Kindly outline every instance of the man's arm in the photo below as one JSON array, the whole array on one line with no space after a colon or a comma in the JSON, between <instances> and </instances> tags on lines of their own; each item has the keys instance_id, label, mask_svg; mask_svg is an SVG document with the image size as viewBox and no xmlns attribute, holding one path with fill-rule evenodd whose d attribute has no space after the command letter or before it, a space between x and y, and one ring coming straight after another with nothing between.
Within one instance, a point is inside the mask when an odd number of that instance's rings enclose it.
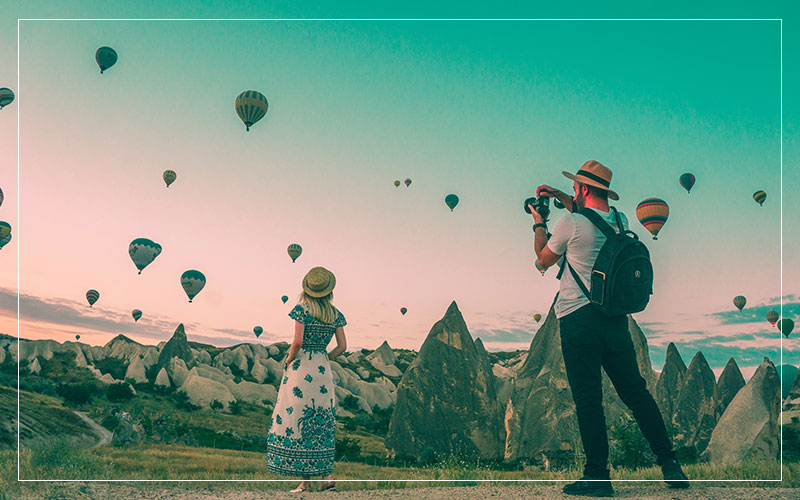
<instances>
[{"instance_id":1,"label":"man's arm","mask_svg":"<svg viewBox=\"0 0 800 500\"><path fill-rule=\"evenodd\" d=\"M544 228L539 227L536 231L536 235L534 241L534 247L540 267L548 268L556 263L560 259L561 255L553 253L547 245L547 238Z\"/></svg>"},{"instance_id":2,"label":"man's arm","mask_svg":"<svg viewBox=\"0 0 800 500\"><path fill-rule=\"evenodd\" d=\"M552 236L548 239L545 228L537 227L535 231L534 248L540 268L545 269L555 264L561 257L565 253L567 241L571 238L574 231L574 227L570 216L563 216L555 225Z\"/></svg>"}]
</instances>

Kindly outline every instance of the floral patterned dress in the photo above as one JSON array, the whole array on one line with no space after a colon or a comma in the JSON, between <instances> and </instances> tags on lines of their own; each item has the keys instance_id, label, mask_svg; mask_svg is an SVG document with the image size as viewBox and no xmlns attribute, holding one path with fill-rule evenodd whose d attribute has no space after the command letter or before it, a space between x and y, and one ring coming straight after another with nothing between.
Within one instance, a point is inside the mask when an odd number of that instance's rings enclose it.
<instances>
[{"instance_id":1,"label":"floral patterned dress","mask_svg":"<svg viewBox=\"0 0 800 500\"><path fill-rule=\"evenodd\" d=\"M274 473L296 476L326 476L332 474L335 454L336 415L333 379L326 347L334 335L337 327L347 325L344 317L339 310L333 323L324 323L310 315L304 304L297 304L288 315L304 324L302 345L292 363L284 369L267 439L267 470Z\"/></svg>"}]
</instances>

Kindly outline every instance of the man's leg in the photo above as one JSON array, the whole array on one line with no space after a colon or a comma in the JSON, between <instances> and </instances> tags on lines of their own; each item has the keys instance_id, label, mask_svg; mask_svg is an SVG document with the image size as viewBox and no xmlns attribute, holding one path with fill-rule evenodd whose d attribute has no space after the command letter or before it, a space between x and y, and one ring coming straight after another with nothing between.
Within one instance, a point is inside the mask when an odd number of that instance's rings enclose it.
<instances>
[{"instance_id":1,"label":"man's leg","mask_svg":"<svg viewBox=\"0 0 800 500\"><path fill-rule=\"evenodd\" d=\"M601 334L604 344L602 365L621 399L632 412L643 434L657 458L660 466L667 459L675 459L675 455L660 411L654 399L647 389L645 381L639 371L634 346L628 328L627 315L606 318Z\"/></svg>"},{"instance_id":2,"label":"man's leg","mask_svg":"<svg viewBox=\"0 0 800 500\"><path fill-rule=\"evenodd\" d=\"M584 474L597 478L608 478L608 442L602 402L602 381L600 369L603 349L601 341L593 327L594 315L593 306L587 305L560 319L561 342L566 371L575 404L580 433L586 457Z\"/></svg>"}]
</instances>

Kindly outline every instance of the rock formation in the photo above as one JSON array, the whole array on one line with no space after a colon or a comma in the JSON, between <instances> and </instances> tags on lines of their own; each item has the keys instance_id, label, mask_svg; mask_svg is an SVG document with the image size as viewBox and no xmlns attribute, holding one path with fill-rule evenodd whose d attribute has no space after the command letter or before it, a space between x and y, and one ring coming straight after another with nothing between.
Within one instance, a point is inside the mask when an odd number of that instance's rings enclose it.
<instances>
[{"instance_id":1,"label":"rock formation","mask_svg":"<svg viewBox=\"0 0 800 500\"><path fill-rule=\"evenodd\" d=\"M676 447L694 446L699 453L704 451L716 423L714 401L714 393L716 386L716 379L704 356L701 352L697 352L688 367L674 410L672 421L674 435L673 439Z\"/></svg>"},{"instance_id":2,"label":"rock formation","mask_svg":"<svg viewBox=\"0 0 800 500\"><path fill-rule=\"evenodd\" d=\"M433 325L416 358L406 370L397 388L397 400L385 441L386 445L393 453L425 457L458 454L468 457L495 458L502 457L504 437L500 410L494 389L494 375L482 361L456 303L452 302L443 318Z\"/></svg>"},{"instance_id":3,"label":"rock formation","mask_svg":"<svg viewBox=\"0 0 800 500\"><path fill-rule=\"evenodd\" d=\"M167 373L166 368L161 368L157 375L155 380L154 385L161 386L170 387L171 385L169 377Z\"/></svg>"},{"instance_id":4,"label":"rock formation","mask_svg":"<svg viewBox=\"0 0 800 500\"><path fill-rule=\"evenodd\" d=\"M145 368L140 357L134 357L131 361L124 376L125 379L131 378L138 383L145 383L148 381L145 374Z\"/></svg>"},{"instance_id":5,"label":"rock formation","mask_svg":"<svg viewBox=\"0 0 800 500\"><path fill-rule=\"evenodd\" d=\"M655 397L663 416L665 422L671 422L674 411L675 404L678 399L680 391L686 371L686 366L679 353L676 347L673 343L669 343L663 368L658 378L656 389Z\"/></svg>"},{"instance_id":6,"label":"rock formation","mask_svg":"<svg viewBox=\"0 0 800 500\"><path fill-rule=\"evenodd\" d=\"M549 313L533 339L528 353L516 374L513 393L505 409L505 426L507 434L505 456L509 460L538 457L539 452L547 451L575 452L582 449L571 391L566 376L561 348L559 323L551 306ZM655 375L650 364L646 339L633 319L629 317L629 331L633 341L640 372L653 395L655 386ZM603 371L603 390L606 421L609 425L621 417L626 408L617 395Z\"/></svg>"},{"instance_id":7,"label":"rock formation","mask_svg":"<svg viewBox=\"0 0 800 500\"><path fill-rule=\"evenodd\" d=\"M183 360L187 367L192 365L193 355L188 343L182 322L177 328L170 339L161 350L158 357L157 366L158 370L167 366L169 362L173 357L177 357Z\"/></svg>"},{"instance_id":8,"label":"rock formation","mask_svg":"<svg viewBox=\"0 0 800 500\"><path fill-rule=\"evenodd\" d=\"M707 448L702 457L712 462L723 463L736 463L747 460L777 460L780 452L779 408L780 404L780 381L774 364L765 357L751 379L736 395L730 403L717 424Z\"/></svg>"},{"instance_id":9,"label":"rock formation","mask_svg":"<svg viewBox=\"0 0 800 500\"><path fill-rule=\"evenodd\" d=\"M717 382L714 395L715 411L715 420L719 420L727 407L741 388L745 385L744 379L734 359L731 357L727 363Z\"/></svg>"}]
</instances>

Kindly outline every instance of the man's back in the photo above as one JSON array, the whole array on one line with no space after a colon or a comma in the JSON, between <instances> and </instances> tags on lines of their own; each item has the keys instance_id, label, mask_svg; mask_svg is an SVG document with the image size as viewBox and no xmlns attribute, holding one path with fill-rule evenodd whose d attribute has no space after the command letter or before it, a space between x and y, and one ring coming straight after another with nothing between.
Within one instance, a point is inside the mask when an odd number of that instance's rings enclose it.
<instances>
[{"instance_id":1,"label":"man's back","mask_svg":"<svg viewBox=\"0 0 800 500\"><path fill-rule=\"evenodd\" d=\"M589 289L591 272L598 254L606 238L594 225L590 220L583 215L576 213L571 213L564 216L558 221L547 244L552 252L559 255L565 254L570 264L584 281L584 285ZM554 309L557 318L561 318L570 313L589 303L588 299L578 286L569 270L565 269L561 277L560 290ZM596 212L619 233L613 211L604 212L593 208ZM622 212L618 212L624 228L629 229L627 218Z\"/></svg>"}]
</instances>

